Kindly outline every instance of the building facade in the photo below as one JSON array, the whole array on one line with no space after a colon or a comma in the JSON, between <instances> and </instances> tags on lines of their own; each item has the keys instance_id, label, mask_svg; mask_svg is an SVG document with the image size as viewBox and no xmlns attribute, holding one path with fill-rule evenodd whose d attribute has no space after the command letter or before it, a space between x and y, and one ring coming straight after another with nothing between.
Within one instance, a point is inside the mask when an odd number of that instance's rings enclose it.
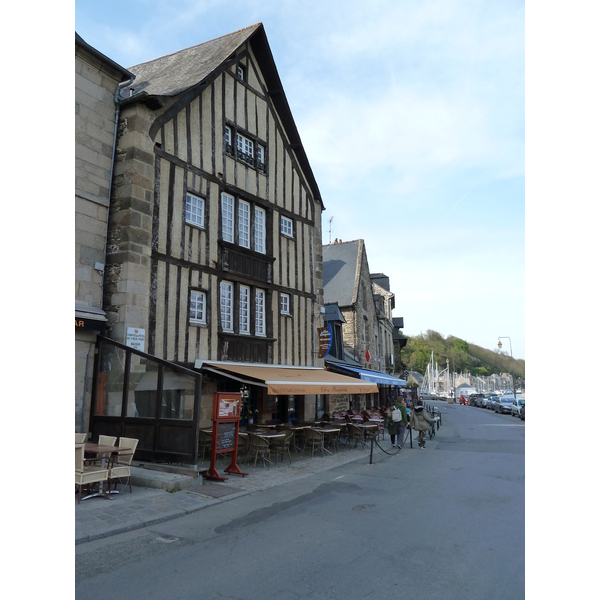
<instances>
[{"instance_id":1,"label":"building facade","mask_svg":"<svg viewBox=\"0 0 600 600\"><path fill-rule=\"evenodd\" d=\"M371 275L369 268L364 240L360 239L348 242L337 242L323 246L324 298L326 305L336 303L343 318L341 325L343 338L343 362L326 358L326 366L339 372L359 373L360 377L378 383L379 398L361 397L352 399L353 409L374 405L384 405L396 399L398 388L407 384L393 375L394 352L392 311L394 307L394 295L389 289L389 278L381 273ZM345 398L337 398L334 410L344 408Z\"/></svg>"},{"instance_id":2,"label":"building facade","mask_svg":"<svg viewBox=\"0 0 600 600\"><path fill-rule=\"evenodd\" d=\"M119 85L131 79L132 74L88 44L76 33L75 38L75 429L80 432L87 431L92 388L92 371L97 334L105 329L107 321L103 305L103 281L111 185L111 176L115 144L115 127L118 111L115 101L115 94Z\"/></svg>"},{"instance_id":3,"label":"building facade","mask_svg":"<svg viewBox=\"0 0 600 600\"><path fill-rule=\"evenodd\" d=\"M320 387L314 377L323 377L323 360L318 358L317 328L322 325L323 285L321 235L322 200L282 87L262 23L129 69L136 78L120 89L117 148L109 218L103 300L108 324L95 366L92 411L92 437L103 432L140 438L137 455L193 460L198 426L210 426L215 391L245 392L244 418L260 421L314 418L319 398L309 391L324 386L323 394L350 388L373 389L349 378L332 377ZM275 388L268 381L266 365L301 369L302 384Z\"/></svg>"}]
</instances>

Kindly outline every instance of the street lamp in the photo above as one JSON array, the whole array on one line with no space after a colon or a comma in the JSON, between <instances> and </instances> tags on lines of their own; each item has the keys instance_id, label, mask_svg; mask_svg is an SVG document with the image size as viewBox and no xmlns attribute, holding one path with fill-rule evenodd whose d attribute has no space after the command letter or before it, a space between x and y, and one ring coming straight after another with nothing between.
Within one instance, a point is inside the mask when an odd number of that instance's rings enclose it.
<instances>
[{"instance_id":1,"label":"street lamp","mask_svg":"<svg viewBox=\"0 0 600 600\"><path fill-rule=\"evenodd\" d=\"M498 348L501 349L502 347L501 339L509 339L509 340L511 359L513 359L512 348L511 338L507 336L501 336L499 337L498 338ZM514 373L513 376L513 397L516 398L515 383Z\"/></svg>"}]
</instances>

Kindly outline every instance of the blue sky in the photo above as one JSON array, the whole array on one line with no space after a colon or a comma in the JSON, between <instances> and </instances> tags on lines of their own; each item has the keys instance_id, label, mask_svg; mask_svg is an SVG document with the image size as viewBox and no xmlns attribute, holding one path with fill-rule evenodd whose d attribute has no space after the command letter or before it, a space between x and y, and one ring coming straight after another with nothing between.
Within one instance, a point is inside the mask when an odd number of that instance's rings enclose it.
<instances>
[{"instance_id":1,"label":"blue sky","mask_svg":"<svg viewBox=\"0 0 600 600\"><path fill-rule=\"evenodd\" d=\"M75 1L75 29L87 42L126 68L262 21L284 88L326 207L323 217L323 243L339 238L345 241L364 238L371 272L386 272L396 299L395 316L404 316L406 334L413 335L431 329L495 350L499 336L510 336L514 358L525 358L525 14L523 1L454 0L294 1L188 1L142 0L90 2Z\"/></svg>"}]
</instances>

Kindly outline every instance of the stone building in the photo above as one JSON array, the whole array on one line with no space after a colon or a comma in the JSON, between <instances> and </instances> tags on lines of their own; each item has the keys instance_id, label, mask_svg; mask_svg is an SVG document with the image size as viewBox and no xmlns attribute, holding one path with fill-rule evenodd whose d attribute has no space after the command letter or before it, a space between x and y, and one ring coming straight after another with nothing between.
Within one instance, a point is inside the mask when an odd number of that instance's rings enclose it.
<instances>
[{"instance_id":1,"label":"stone building","mask_svg":"<svg viewBox=\"0 0 600 600\"><path fill-rule=\"evenodd\" d=\"M344 356L343 361L325 358L327 368L337 372L358 374L363 379L377 383L379 388L379 398L359 396L350 400L354 409L377 404L385 404L396 399L398 388L405 386L406 382L393 375L393 337L394 327L391 313L394 306L394 294L389 291L389 278L383 274L370 274L364 239L347 242L337 242L323 246L324 299L326 304L337 303L343 319L342 327ZM333 410L341 407L347 399L329 397Z\"/></svg>"},{"instance_id":2,"label":"stone building","mask_svg":"<svg viewBox=\"0 0 600 600\"><path fill-rule=\"evenodd\" d=\"M191 461L196 459L198 427L210 425L215 391L244 393L243 419L282 421L313 418L321 394L377 391L376 387L359 379L325 372L318 356L317 326L322 325L323 286L321 240L322 199L288 104L262 24L258 24L211 41L129 68L135 79L120 89L118 142L110 210L104 289L107 336L101 339L95 365L91 423L92 438L101 433L132 436L140 440L136 456Z\"/></svg>"},{"instance_id":3,"label":"stone building","mask_svg":"<svg viewBox=\"0 0 600 600\"><path fill-rule=\"evenodd\" d=\"M391 374L394 372L394 349L393 336L395 327L393 321L392 312L395 307L395 296L390 290L389 277L384 274L379 273L370 275L377 316L378 330L378 341L379 369L377 370Z\"/></svg>"},{"instance_id":4,"label":"stone building","mask_svg":"<svg viewBox=\"0 0 600 600\"><path fill-rule=\"evenodd\" d=\"M97 333L104 330L107 321L103 306L103 281L113 158L118 108L114 100L118 84L132 79L132 74L88 44L76 33L75 38L75 425L76 431L87 431L92 385L92 371Z\"/></svg>"}]
</instances>

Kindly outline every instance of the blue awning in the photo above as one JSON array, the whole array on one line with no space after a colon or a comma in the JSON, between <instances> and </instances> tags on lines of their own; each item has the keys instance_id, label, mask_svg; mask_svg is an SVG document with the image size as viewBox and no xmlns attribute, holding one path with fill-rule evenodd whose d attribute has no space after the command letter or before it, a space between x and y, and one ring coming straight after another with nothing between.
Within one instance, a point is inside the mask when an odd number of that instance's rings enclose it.
<instances>
[{"instance_id":1,"label":"blue awning","mask_svg":"<svg viewBox=\"0 0 600 600\"><path fill-rule=\"evenodd\" d=\"M386 374L382 372L352 367L345 365L335 364L336 367L359 374L361 379L384 385L389 385L399 387L406 387L407 385L406 381L395 376Z\"/></svg>"}]
</instances>

